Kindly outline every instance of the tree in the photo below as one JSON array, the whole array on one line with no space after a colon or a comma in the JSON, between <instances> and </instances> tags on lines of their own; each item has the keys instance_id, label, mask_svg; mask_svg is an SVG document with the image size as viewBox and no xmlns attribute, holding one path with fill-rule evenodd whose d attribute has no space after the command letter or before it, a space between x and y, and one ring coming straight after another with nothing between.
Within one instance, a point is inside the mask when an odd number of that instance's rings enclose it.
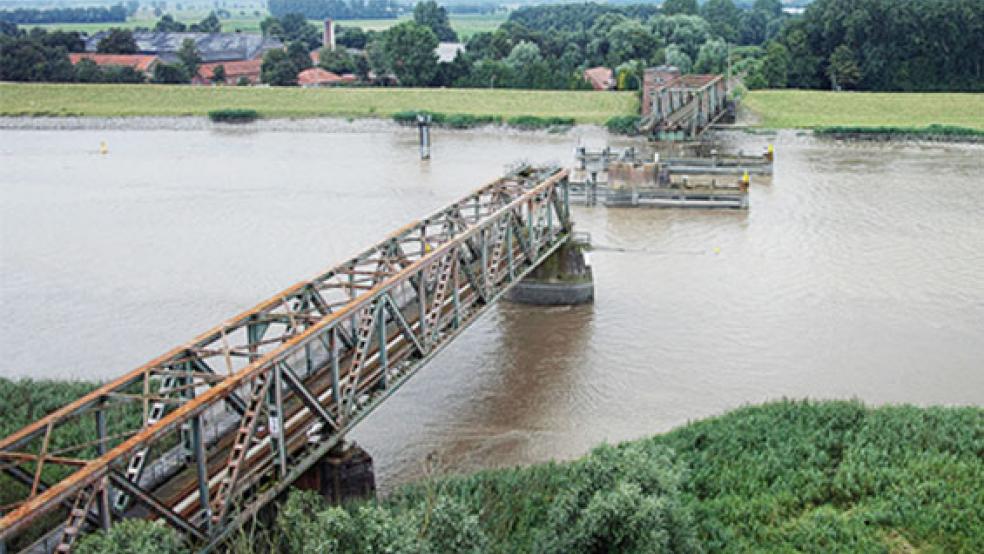
<instances>
[{"instance_id":1,"label":"tree","mask_svg":"<svg viewBox=\"0 0 984 554\"><path fill-rule=\"evenodd\" d=\"M221 23L215 11L211 11L209 15L196 24L192 25L190 30L194 32L215 33L221 32Z\"/></svg>"},{"instance_id":2,"label":"tree","mask_svg":"<svg viewBox=\"0 0 984 554\"><path fill-rule=\"evenodd\" d=\"M607 65L616 66L624 62L636 59L649 60L661 45L658 37L647 27L637 20L628 19L612 27L606 35L608 46Z\"/></svg>"},{"instance_id":3,"label":"tree","mask_svg":"<svg viewBox=\"0 0 984 554\"><path fill-rule=\"evenodd\" d=\"M275 86L297 86L297 81L298 69L285 51L277 49L268 51L264 56L261 66L261 80L265 83Z\"/></svg>"},{"instance_id":4,"label":"tree","mask_svg":"<svg viewBox=\"0 0 984 554\"><path fill-rule=\"evenodd\" d=\"M310 54L303 42L292 42L288 44L287 51L287 55L299 73L300 72L313 66Z\"/></svg>"},{"instance_id":5,"label":"tree","mask_svg":"<svg viewBox=\"0 0 984 554\"><path fill-rule=\"evenodd\" d=\"M133 54L137 52L137 45L132 33L132 31L118 28L111 28L107 33L97 44L97 52L101 53L120 54Z\"/></svg>"},{"instance_id":6,"label":"tree","mask_svg":"<svg viewBox=\"0 0 984 554\"><path fill-rule=\"evenodd\" d=\"M780 43L776 41L771 41L766 49L766 56L763 61L762 70L762 75L765 81L770 88L782 88L787 86L788 74L788 70L790 59L788 50Z\"/></svg>"},{"instance_id":7,"label":"tree","mask_svg":"<svg viewBox=\"0 0 984 554\"><path fill-rule=\"evenodd\" d=\"M701 17L688 15L676 15L672 16L657 16L650 21L654 33L661 37L666 44L674 43L681 47L691 60L697 56L700 46L710 38L711 34L710 24Z\"/></svg>"},{"instance_id":8,"label":"tree","mask_svg":"<svg viewBox=\"0 0 984 554\"><path fill-rule=\"evenodd\" d=\"M418 24L428 27L437 37L439 41L446 42L456 42L458 39L457 35L450 25L447 11L443 6L439 6L434 0L425 0L417 3L414 9L414 21Z\"/></svg>"},{"instance_id":9,"label":"tree","mask_svg":"<svg viewBox=\"0 0 984 554\"><path fill-rule=\"evenodd\" d=\"M778 0L755 0L752 6L753 11L763 12L765 14L771 19L781 17L783 12L782 3Z\"/></svg>"},{"instance_id":10,"label":"tree","mask_svg":"<svg viewBox=\"0 0 984 554\"><path fill-rule=\"evenodd\" d=\"M282 30L282 34L276 36L285 42L290 42L297 41L302 42L309 51L314 50L322 46L322 35L318 28L312 24L308 22L304 16L298 13L291 13L283 16L279 20L280 26Z\"/></svg>"},{"instance_id":11,"label":"tree","mask_svg":"<svg viewBox=\"0 0 984 554\"><path fill-rule=\"evenodd\" d=\"M726 70L728 50L727 44L722 39L712 39L702 45L694 65L694 71L698 73L722 73Z\"/></svg>"},{"instance_id":12,"label":"tree","mask_svg":"<svg viewBox=\"0 0 984 554\"><path fill-rule=\"evenodd\" d=\"M666 0L663 4L661 10L663 14L670 15L679 14L696 15L698 12L698 5L697 0Z\"/></svg>"},{"instance_id":13,"label":"tree","mask_svg":"<svg viewBox=\"0 0 984 554\"><path fill-rule=\"evenodd\" d=\"M189 78L197 74L199 65L202 61L201 57L194 40L190 38L186 38L182 42L181 46L177 53L179 61Z\"/></svg>"},{"instance_id":14,"label":"tree","mask_svg":"<svg viewBox=\"0 0 984 554\"><path fill-rule=\"evenodd\" d=\"M252 84L250 80L246 77L244 76L240 76L236 83L236 86L251 86Z\"/></svg>"},{"instance_id":15,"label":"tree","mask_svg":"<svg viewBox=\"0 0 984 554\"><path fill-rule=\"evenodd\" d=\"M350 55L344 49L333 49L325 47L320 50L318 57L319 59L318 66L326 70L339 74L353 72L355 68L355 63Z\"/></svg>"},{"instance_id":16,"label":"tree","mask_svg":"<svg viewBox=\"0 0 984 554\"><path fill-rule=\"evenodd\" d=\"M852 88L860 82L861 78L861 71L857 61L857 57L852 49L846 45L842 44L836 48L830 57L827 73L831 81L832 86L836 89L845 88Z\"/></svg>"},{"instance_id":17,"label":"tree","mask_svg":"<svg viewBox=\"0 0 984 554\"><path fill-rule=\"evenodd\" d=\"M5 35L0 37L0 80L15 81L50 81L65 82L74 80L74 69L64 49L56 47L48 47L35 38L27 36L10 37Z\"/></svg>"},{"instance_id":18,"label":"tree","mask_svg":"<svg viewBox=\"0 0 984 554\"><path fill-rule=\"evenodd\" d=\"M227 78L226 71L224 65L217 65L213 70L213 75L211 81L215 84L225 84Z\"/></svg>"},{"instance_id":19,"label":"tree","mask_svg":"<svg viewBox=\"0 0 984 554\"><path fill-rule=\"evenodd\" d=\"M174 64L160 63L155 66L152 78L152 82L160 84L185 84L189 82L191 77L184 65L179 63Z\"/></svg>"},{"instance_id":20,"label":"tree","mask_svg":"<svg viewBox=\"0 0 984 554\"><path fill-rule=\"evenodd\" d=\"M392 27L383 33L381 40L381 49L386 65L397 77L403 86L428 86L437 74L437 57L434 51L437 47L439 42L435 34L428 27L420 25L414 22L407 21Z\"/></svg>"},{"instance_id":21,"label":"tree","mask_svg":"<svg viewBox=\"0 0 984 554\"><path fill-rule=\"evenodd\" d=\"M164 14L154 26L154 31L161 32L184 32L187 30L187 26L183 23L175 20L170 14Z\"/></svg>"},{"instance_id":22,"label":"tree","mask_svg":"<svg viewBox=\"0 0 984 554\"><path fill-rule=\"evenodd\" d=\"M670 44L665 51L666 64L677 67L682 73L691 73L693 63L691 58L678 44Z\"/></svg>"},{"instance_id":23,"label":"tree","mask_svg":"<svg viewBox=\"0 0 984 554\"><path fill-rule=\"evenodd\" d=\"M723 38L729 42L736 42L738 37L737 30L739 23L740 11L734 4L732 0L707 0L701 8L701 14L710 25L713 33Z\"/></svg>"}]
</instances>

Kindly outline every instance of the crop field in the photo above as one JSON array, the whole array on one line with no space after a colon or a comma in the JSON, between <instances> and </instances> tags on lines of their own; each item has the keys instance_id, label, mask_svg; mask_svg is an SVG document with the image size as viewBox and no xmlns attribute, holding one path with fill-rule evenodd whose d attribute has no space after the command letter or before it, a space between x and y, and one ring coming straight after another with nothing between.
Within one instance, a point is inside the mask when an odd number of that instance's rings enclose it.
<instances>
[{"instance_id":1,"label":"crop field","mask_svg":"<svg viewBox=\"0 0 984 554\"><path fill-rule=\"evenodd\" d=\"M131 29L138 28L153 28L158 20L153 18L140 17L131 19L121 23L57 23L37 25L21 25L25 28L39 27L51 30L77 31L92 34L113 27ZM463 40L478 32L493 31L508 18L505 14L481 15L452 15L448 16L451 25ZM260 32L260 22L268 15L264 12L262 16L246 15L237 15L233 18L221 20L222 30L226 32ZM368 19L338 20L337 24L344 27L359 27L366 31L382 31L402 21L409 20L410 15L396 19ZM187 24L197 23L208 13L199 13L177 12L175 19ZM309 21L320 28L322 22L317 20Z\"/></svg>"},{"instance_id":2,"label":"crop field","mask_svg":"<svg viewBox=\"0 0 984 554\"><path fill-rule=\"evenodd\" d=\"M345 88L321 89L250 87L200 87L183 85L31 84L0 83L0 116L204 116L213 109L253 109L262 117L390 117L397 112L423 110L454 114L488 115L506 118L519 116L570 117L578 123L604 124L611 116L635 114L639 106L635 94L586 91L547 91L492 89Z\"/></svg>"},{"instance_id":3,"label":"crop field","mask_svg":"<svg viewBox=\"0 0 984 554\"><path fill-rule=\"evenodd\" d=\"M956 93L876 93L787 90L765 90L749 92L744 100L744 107L749 109L761 119L761 125L770 128L810 128L832 126L876 127L885 126L908 127L920 127L936 124L957 126L984 130L984 94Z\"/></svg>"}]
</instances>

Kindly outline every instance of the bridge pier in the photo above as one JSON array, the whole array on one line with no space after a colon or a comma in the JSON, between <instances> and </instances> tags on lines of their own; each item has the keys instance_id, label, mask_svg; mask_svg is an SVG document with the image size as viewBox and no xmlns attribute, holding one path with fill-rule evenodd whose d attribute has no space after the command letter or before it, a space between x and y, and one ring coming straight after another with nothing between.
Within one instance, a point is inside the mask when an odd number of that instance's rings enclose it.
<instances>
[{"instance_id":1,"label":"bridge pier","mask_svg":"<svg viewBox=\"0 0 984 554\"><path fill-rule=\"evenodd\" d=\"M372 457L355 443L344 443L337 446L311 467L295 481L295 486L300 489L317 491L331 504L338 505L350 500L374 498L376 491Z\"/></svg>"},{"instance_id":2,"label":"bridge pier","mask_svg":"<svg viewBox=\"0 0 984 554\"><path fill-rule=\"evenodd\" d=\"M514 286L507 296L507 300L522 304L555 306L560 305L576 305L594 302L593 274L585 250L590 245L588 237L581 240L570 238L529 275Z\"/></svg>"}]
</instances>

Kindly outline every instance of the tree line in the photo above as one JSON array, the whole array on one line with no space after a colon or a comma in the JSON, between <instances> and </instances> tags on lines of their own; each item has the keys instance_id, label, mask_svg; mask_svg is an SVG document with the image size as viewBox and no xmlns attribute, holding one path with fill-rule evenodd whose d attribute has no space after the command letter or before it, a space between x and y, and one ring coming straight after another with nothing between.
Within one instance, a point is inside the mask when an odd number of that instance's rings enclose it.
<instances>
[{"instance_id":1,"label":"tree line","mask_svg":"<svg viewBox=\"0 0 984 554\"><path fill-rule=\"evenodd\" d=\"M280 17L290 14L300 14L309 19L378 19L395 18L407 12L407 5L394 0L331 0L268 0L268 10L275 17Z\"/></svg>"},{"instance_id":2,"label":"tree line","mask_svg":"<svg viewBox=\"0 0 984 554\"><path fill-rule=\"evenodd\" d=\"M50 9L20 8L12 10L0 10L0 20L17 24L79 23L125 22L128 15L128 9L121 4L108 7L54 8Z\"/></svg>"}]
</instances>

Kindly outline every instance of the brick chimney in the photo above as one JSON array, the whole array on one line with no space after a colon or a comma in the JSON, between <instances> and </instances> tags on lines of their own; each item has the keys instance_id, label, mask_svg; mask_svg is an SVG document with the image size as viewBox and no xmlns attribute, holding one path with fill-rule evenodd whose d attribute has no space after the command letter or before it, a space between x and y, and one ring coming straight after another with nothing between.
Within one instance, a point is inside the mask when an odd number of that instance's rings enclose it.
<instances>
[{"instance_id":1,"label":"brick chimney","mask_svg":"<svg viewBox=\"0 0 984 554\"><path fill-rule=\"evenodd\" d=\"M335 31L333 19L324 19L323 46L334 50L336 46L335 37Z\"/></svg>"}]
</instances>

